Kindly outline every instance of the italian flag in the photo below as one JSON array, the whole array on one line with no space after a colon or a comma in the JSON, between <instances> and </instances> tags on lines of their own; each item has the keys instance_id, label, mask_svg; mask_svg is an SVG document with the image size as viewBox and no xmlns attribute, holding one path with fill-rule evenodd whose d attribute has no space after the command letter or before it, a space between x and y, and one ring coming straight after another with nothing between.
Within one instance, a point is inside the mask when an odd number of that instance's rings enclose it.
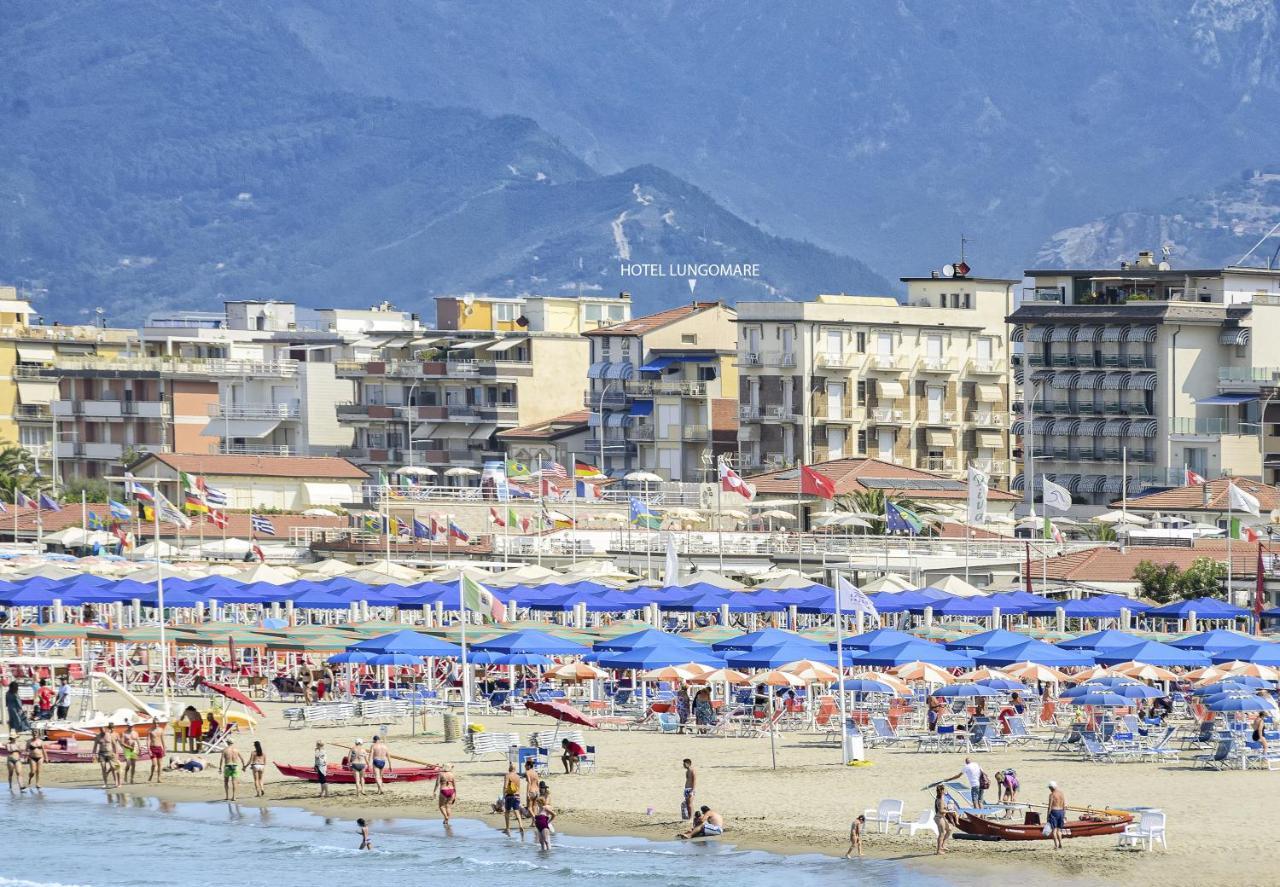
<instances>
[{"instance_id":1,"label":"italian flag","mask_svg":"<svg viewBox=\"0 0 1280 887\"><path fill-rule=\"evenodd\" d=\"M505 607L490 590L464 573L459 579L459 588L462 605L465 610L475 611L497 622L504 622L506 615Z\"/></svg>"}]
</instances>

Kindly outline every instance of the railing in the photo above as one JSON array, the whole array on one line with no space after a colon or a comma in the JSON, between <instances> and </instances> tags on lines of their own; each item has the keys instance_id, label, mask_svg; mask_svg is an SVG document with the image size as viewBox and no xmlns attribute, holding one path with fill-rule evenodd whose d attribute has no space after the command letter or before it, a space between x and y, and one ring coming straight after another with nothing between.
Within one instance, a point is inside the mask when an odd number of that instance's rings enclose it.
<instances>
[{"instance_id":1,"label":"railing","mask_svg":"<svg viewBox=\"0 0 1280 887\"><path fill-rule=\"evenodd\" d=\"M1005 369L1004 361L995 359L987 359L973 358L968 361L966 368L966 372L970 374L982 375L993 374L1002 374Z\"/></svg>"},{"instance_id":2,"label":"railing","mask_svg":"<svg viewBox=\"0 0 1280 887\"><path fill-rule=\"evenodd\" d=\"M759 352L743 351L739 351L737 355L737 364L740 366L752 367L762 365L761 355Z\"/></svg>"},{"instance_id":3,"label":"railing","mask_svg":"<svg viewBox=\"0 0 1280 887\"><path fill-rule=\"evenodd\" d=\"M1010 464L1009 460L1003 459L972 459L971 461L974 466L994 476L1008 476L1010 469Z\"/></svg>"},{"instance_id":4,"label":"railing","mask_svg":"<svg viewBox=\"0 0 1280 887\"><path fill-rule=\"evenodd\" d=\"M926 457L923 461L923 469L935 472L952 472L956 470L957 460L950 457Z\"/></svg>"},{"instance_id":5,"label":"railing","mask_svg":"<svg viewBox=\"0 0 1280 887\"><path fill-rule=\"evenodd\" d=\"M958 361L954 358L938 356L927 356L919 358L916 364L916 372L941 373L948 373L955 372L958 367Z\"/></svg>"},{"instance_id":6,"label":"railing","mask_svg":"<svg viewBox=\"0 0 1280 887\"><path fill-rule=\"evenodd\" d=\"M38 404L17 404L15 407L15 416L20 419L50 419L52 416L52 411L50 405Z\"/></svg>"},{"instance_id":7,"label":"railing","mask_svg":"<svg viewBox=\"0 0 1280 887\"><path fill-rule=\"evenodd\" d=\"M761 407L757 404L739 404L739 419L742 421L758 421L761 417Z\"/></svg>"},{"instance_id":8,"label":"railing","mask_svg":"<svg viewBox=\"0 0 1280 887\"><path fill-rule=\"evenodd\" d=\"M223 454L240 455L283 456L292 456L297 454L295 448L285 445L239 444L230 444L224 441L219 447L219 452Z\"/></svg>"},{"instance_id":9,"label":"railing","mask_svg":"<svg viewBox=\"0 0 1280 887\"><path fill-rule=\"evenodd\" d=\"M820 368L837 369L849 369L860 365L866 356L858 353L830 352L819 352L815 357L815 365Z\"/></svg>"},{"instance_id":10,"label":"railing","mask_svg":"<svg viewBox=\"0 0 1280 887\"><path fill-rule=\"evenodd\" d=\"M933 414L926 413L925 424L934 425L943 425L941 424L951 425L956 422L957 413L952 410L943 410Z\"/></svg>"},{"instance_id":11,"label":"railing","mask_svg":"<svg viewBox=\"0 0 1280 887\"><path fill-rule=\"evenodd\" d=\"M876 422L883 423L900 423L906 421L906 415L904 410L898 409L879 407L875 407L870 410L872 419Z\"/></svg>"},{"instance_id":12,"label":"railing","mask_svg":"<svg viewBox=\"0 0 1280 887\"><path fill-rule=\"evenodd\" d=\"M362 502L372 504L381 503L389 495L391 501L398 503L405 500L421 502L498 502L492 489L468 486L394 484L390 485L366 484L361 489ZM640 485L612 486L598 489L601 498L590 500L597 505L602 502L612 506L628 506L632 498L641 498L654 508L683 507L699 508L704 505L702 486L697 483L665 482L648 485L647 491ZM569 503L548 500L549 507L565 510ZM530 503L530 499L512 501Z\"/></svg>"},{"instance_id":13,"label":"railing","mask_svg":"<svg viewBox=\"0 0 1280 887\"><path fill-rule=\"evenodd\" d=\"M1008 425L1008 415L1002 412L990 411L976 411L970 413L966 418L966 422L976 425L987 427L994 427L1003 428Z\"/></svg>"},{"instance_id":14,"label":"railing","mask_svg":"<svg viewBox=\"0 0 1280 887\"><path fill-rule=\"evenodd\" d=\"M706 440L709 436L709 430L707 426L703 425L684 425L682 428L682 440L697 441Z\"/></svg>"},{"instance_id":15,"label":"railing","mask_svg":"<svg viewBox=\"0 0 1280 887\"><path fill-rule=\"evenodd\" d=\"M636 421L629 427L630 436L635 439L648 441L655 439L656 431L656 425L651 421Z\"/></svg>"},{"instance_id":16,"label":"railing","mask_svg":"<svg viewBox=\"0 0 1280 887\"><path fill-rule=\"evenodd\" d=\"M1170 434L1180 435L1256 435L1260 432L1258 423L1241 422L1235 419L1211 418L1173 417L1170 421Z\"/></svg>"},{"instance_id":17,"label":"railing","mask_svg":"<svg viewBox=\"0 0 1280 887\"><path fill-rule=\"evenodd\" d=\"M796 360L794 352L788 351L765 351L760 356L760 361L761 365L786 368L796 366Z\"/></svg>"},{"instance_id":18,"label":"railing","mask_svg":"<svg viewBox=\"0 0 1280 887\"><path fill-rule=\"evenodd\" d=\"M706 382L696 381L664 382L640 382L627 383L626 388L628 393L640 396L668 395L691 396L705 396L707 392Z\"/></svg>"},{"instance_id":19,"label":"railing","mask_svg":"<svg viewBox=\"0 0 1280 887\"><path fill-rule=\"evenodd\" d=\"M633 395L618 389L616 385L603 395L603 399L600 391L588 391L584 393L583 402L584 407L597 411L601 405L607 408L616 408L627 405Z\"/></svg>"},{"instance_id":20,"label":"railing","mask_svg":"<svg viewBox=\"0 0 1280 887\"><path fill-rule=\"evenodd\" d=\"M253 405L235 405L218 403L209 406L209 416L215 418L240 419L297 419L300 414L300 408L298 404L283 403L279 404Z\"/></svg>"},{"instance_id":21,"label":"railing","mask_svg":"<svg viewBox=\"0 0 1280 887\"><path fill-rule=\"evenodd\" d=\"M248 377L290 377L297 374L298 362L294 360L266 361L247 359L212 358L131 357L59 357L56 365L24 368L35 371L29 375L42 376L56 375L63 372L114 372L122 374L147 374L203 376L230 375ZM15 375L26 375L19 367L15 367Z\"/></svg>"},{"instance_id":22,"label":"railing","mask_svg":"<svg viewBox=\"0 0 1280 887\"><path fill-rule=\"evenodd\" d=\"M1239 385L1280 386L1280 367L1268 366L1259 366L1255 367L1219 367L1219 385Z\"/></svg>"},{"instance_id":23,"label":"railing","mask_svg":"<svg viewBox=\"0 0 1280 887\"><path fill-rule=\"evenodd\" d=\"M794 422L798 418L792 407L783 405L766 405L763 409L762 415L764 419L768 419L786 422Z\"/></svg>"},{"instance_id":24,"label":"railing","mask_svg":"<svg viewBox=\"0 0 1280 887\"><path fill-rule=\"evenodd\" d=\"M888 371L900 371L906 368L906 360L898 355L888 354L873 354L868 357L866 367L869 370Z\"/></svg>"}]
</instances>

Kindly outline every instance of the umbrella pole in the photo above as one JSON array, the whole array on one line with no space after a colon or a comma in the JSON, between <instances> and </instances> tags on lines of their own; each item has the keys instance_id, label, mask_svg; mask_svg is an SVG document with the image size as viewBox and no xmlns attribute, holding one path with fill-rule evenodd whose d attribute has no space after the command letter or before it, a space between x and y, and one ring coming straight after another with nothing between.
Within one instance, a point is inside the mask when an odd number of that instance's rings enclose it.
<instances>
[{"instance_id":1,"label":"umbrella pole","mask_svg":"<svg viewBox=\"0 0 1280 887\"><path fill-rule=\"evenodd\" d=\"M776 748L774 728L774 700L775 694L769 688L768 723L768 727L770 742L772 769L776 770Z\"/></svg>"}]
</instances>

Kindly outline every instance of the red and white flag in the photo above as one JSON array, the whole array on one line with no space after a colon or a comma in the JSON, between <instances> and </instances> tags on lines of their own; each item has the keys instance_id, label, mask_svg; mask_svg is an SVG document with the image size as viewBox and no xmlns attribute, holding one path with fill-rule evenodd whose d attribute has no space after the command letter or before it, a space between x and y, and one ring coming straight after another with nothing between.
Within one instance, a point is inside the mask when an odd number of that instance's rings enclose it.
<instances>
[{"instance_id":1,"label":"red and white flag","mask_svg":"<svg viewBox=\"0 0 1280 887\"><path fill-rule=\"evenodd\" d=\"M494 506L490 506L490 514L489 518L492 523L500 527L506 527L506 522Z\"/></svg>"},{"instance_id":2,"label":"red and white flag","mask_svg":"<svg viewBox=\"0 0 1280 887\"><path fill-rule=\"evenodd\" d=\"M252 551L254 555L258 558L259 562L265 562L265 555L263 551L257 544L252 546Z\"/></svg>"},{"instance_id":3,"label":"red and white flag","mask_svg":"<svg viewBox=\"0 0 1280 887\"><path fill-rule=\"evenodd\" d=\"M1185 485L1201 485L1207 482L1205 478L1194 471L1190 469L1185 469Z\"/></svg>"},{"instance_id":4,"label":"red and white flag","mask_svg":"<svg viewBox=\"0 0 1280 887\"><path fill-rule=\"evenodd\" d=\"M228 522L226 513L210 508L207 513L207 517L209 521L219 528L226 528Z\"/></svg>"},{"instance_id":5,"label":"red and white flag","mask_svg":"<svg viewBox=\"0 0 1280 887\"><path fill-rule=\"evenodd\" d=\"M755 495L755 487L744 480L725 462L721 460L719 477L722 490L735 493L751 501Z\"/></svg>"},{"instance_id":6,"label":"red and white flag","mask_svg":"<svg viewBox=\"0 0 1280 887\"><path fill-rule=\"evenodd\" d=\"M826 500L835 499L835 486L832 481L814 469L803 465L800 470L800 493L807 495L813 495Z\"/></svg>"}]
</instances>

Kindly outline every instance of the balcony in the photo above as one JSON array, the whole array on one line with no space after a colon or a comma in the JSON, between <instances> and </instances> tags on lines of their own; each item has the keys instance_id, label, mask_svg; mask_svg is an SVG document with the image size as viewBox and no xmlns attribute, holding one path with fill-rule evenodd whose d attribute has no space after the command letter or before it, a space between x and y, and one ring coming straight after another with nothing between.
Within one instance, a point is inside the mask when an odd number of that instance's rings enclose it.
<instances>
[{"instance_id":1,"label":"balcony","mask_svg":"<svg viewBox=\"0 0 1280 887\"><path fill-rule=\"evenodd\" d=\"M110 399L100 400L73 400L63 399L52 402L52 415L59 417L81 417L91 419L106 419L128 417L159 419L166 415L168 408L167 401L143 401Z\"/></svg>"},{"instance_id":2,"label":"balcony","mask_svg":"<svg viewBox=\"0 0 1280 887\"><path fill-rule=\"evenodd\" d=\"M267 361L247 359L209 358L183 358L162 356L118 357L83 356L79 357L59 357L56 366L15 366L15 375L28 377L75 376L88 376L108 378L169 377L209 378L230 376L240 378L289 378L298 375L298 362L294 360Z\"/></svg>"},{"instance_id":3,"label":"balcony","mask_svg":"<svg viewBox=\"0 0 1280 887\"><path fill-rule=\"evenodd\" d=\"M787 368L794 368L796 365L796 357L794 351L777 350L779 351L768 351L760 352L758 356L759 360L759 365L768 367Z\"/></svg>"},{"instance_id":4,"label":"balcony","mask_svg":"<svg viewBox=\"0 0 1280 887\"><path fill-rule=\"evenodd\" d=\"M951 426L955 425L957 420L957 413L952 410L942 410L932 414L926 413L924 424L938 426L940 425Z\"/></svg>"},{"instance_id":5,"label":"balcony","mask_svg":"<svg viewBox=\"0 0 1280 887\"><path fill-rule=\"evenodd\" d=\"M908 424L907 414L905 410L886 407L874 407L870 411L872 421L879 424Z\"/></svg>"},{"instance_id":6,"label":"balcony","mask_svg":"<svg viewBox=\"0 0 1280 887\"><path fill-rule=\"evenodd\" d=\"M295 420L300 417L300 404L293 403L245 405L220 403L210 405L209 414L211 418L235 419L262 419Z\"/></svg>"},{"instance_id":7,"label":"balcony","mask_svg":"<svg viewBox=\"0 0 1280 887\"><path fill-rule=\"evenodd\" d=\"M762 411L760 405L756 404L739 404L739 408L738 412L740 421L753 422L759 421L762 416Z\"/></svg>"},{"instance_id":8,"label":"balcony","mask_svg":"<svg viewBox=\"0 0 1280 887\"><path fill-rule=\"evenodd\" d=\"M628 437L610 435L602 440L597 437L589 437L584 444L586 454L597 455L601 452L602 445L604 454L636 454L636 441Z\"/></svg>"},{"instance_id":9,"label":"balcony","mask_svg":"<svg viewBox=\"0 0 1280 887\"><path fill-rule=\"evenodd\" d=\"M709 437L709 428L704 425L684 425L681 430L681 439L688 441L706 441Z\"/></svg>"},{"instance_id":10,"label":"balcony","mask_svg":"<svg viewBox=\"0 0 1280 887\"><path fill-rule=\"evenodd\" d=\"M295 448L287 445L245 444L231 444L224 441L219 447L219 453L223 454L238 455L277 456L293 456L297 454Z\"/></svg>"},{"instance_id":11,"label":"balcony","mask_svg":"<svg viewBox=\"0 0 1280 887\"><path fill-rule=\"evenodd\" d=\"M926 356L919 359L914 366L917 373L938 374L952 374L958 372L959 364L956 358L941 356Z\"/></svg>"},{"instance_id":12,"label":"balcony","mask_svg":"<svg viewBox=\"0 0 1280 887\"><path fill-rule=\"evenodd\" d=\"M1261 388L1280 387L1280 367L1267 366L1249 367L1220 367L1218 372L1219 388L1254 390Z\"/></svg>"},{"instance_id":13,"label":"balcony","mask_svg":"<svg viewBox=\"0 0 1280 887\"><path fill-rule=\"evenodd\" d=\"M362 463L382 463L398 465L406 464L410 461L404 451L396 448L345 448L338 450L337 456ZM414 455L420 455L422 451L418 450Z\"/></svg>"},{"instance_id":14,"label":"balcony","mask_svg":"<svg viewBox=\"0 0 1280 887\"><path fill-rule=\"evenodd\" d=\"M57 446L57 454L60 459L72 459L77 458L99 460L119 460L123 454L124 447L120 444L114 443L67 441L60 441Z\"/></svg>"},{"instance_id":15,"label":"balcony","mask_svg":"<svg viewBox=\"0 0 1280 887\"><path fill-rule=\"evenodd\" d=\"M837 371L849 370L861 365L865 359L865 355L859 353L833 352L819 352L815 357L815 368Z\"/></svg>"},{"instance_id":16,"label":"balcony","mask_svg":"<svg viewBox=\"0 0 1280 887\"><path fill-rule=\"evenodd\" d=\"M656 425L651 421L634 421L629 428L630 437L637 440L650 441L655 440L656 430Z\"/></svg>"},{"instance_id":17,"label":"balcony","mask_svg":"<svg viewBox=\"0 0 1280 887\"><path fill-rule=\"evenodd\" d=\"M967 415L965 421L970 424L977 426L989 428L1005 428L1008 424L1008 414L1002 412L990 411L974 411Z\"/></svg>"},{"instance_id":18,"label":"balcony","mask_svg":"<svg viewBox=\"0 0 1280 887\"><path fill-rule=\"evenodd\" d=\"M868 357L865 369L868 371L901 373L908 368L908 361L906 357L892 354L873 354Z\"/></svg>"},{"instance_id":19,"label":"balcony","mask_svg":"<svg viewBox=\"0 0 1280 887\"><path fill-rule=\"evenodd\" d=\"M737 437L738 440L744 442L759 442L761 438L761 429L759 425L744 425L739 426Z\"/></svg>"},{"instance_id":20,"label":"balcony","mask_svg":"<svg viewBox=\"0 0 1280 887\"><path fill-rule=\"evenodd\" d=\"M483 458L480 451L474 450L429 449L417 451L426 464L449 466L474 466L482 464Z\"/></svg>"},{"instance_id":21,"label":"balcony","mask_svg":"<svg viewBox=\"0 0 1280 887\"><path fill-rule=\"evenodd\" d=\"M1170 421L1170 434L1175 437L1182 436L1211 437L1226 435L1256 436L1259 432L1259 424L1242 422L1235 419L1211 418L1173 417Z\"/></svg>"},{"instance_id":22,"label":"balcony","mask_svg":"<svg viewBox=\"0 0 1280 887\"><path fill-rule=\"evenodd\" d=\"M957 471L958 460L952 457L927 457L920 460L922 469L929 471L943 473L951 473Z\"/></svg>"},{"instance_id":23,"label":"balcony","mask_svg":"<svg viewBox=\"0 0 1280 887\"><path fill-rule=\"evenodd\" d=\"M973 459L972 462L974 466L993 476L1000 477L1008 477L1010 470L1010 461L1006 459Z\"/></svg>"},{"instance_id":24,"label":"balcony","mask_svg":"<svg viewBox=\"0 0 1280 887\"><path fill-rule=\"evenodd\" d=\"M967 362L965 370L966 374L971 375L1002 375L1005 371L1005 364L1003 360L993 359L972 358Z\"/></svg>"},{"instance_id":25,"label":"balcony","mask_svg":"<svg viewBox=\"0 0 1280 887\"><path fill-rule=\"evenodd\" d=\"M761 417L762 420L767 422L771 421L776 422L793 423L798 421L799 417L794 411L793 407L785 405L766 405L762 408Z\"/></svg>"},{"instance_id":26,"label":"balcony","mask_svg":"<svg viewBox=\"0 0 1280 887\"><path fill-rule=\"evenodd\" d=\"M740 351L737 353L736 366L748 368L762 366L761 353L752 351Z\"/></svg>"},{"instance_id":27,"label":"balcony","mask_svg":"<svg viewBox=\"0 0 1280 887\"><path fill-rule=\"evenodd\" d=\"M705 397L707 393L707 387L705 382L698 381L652 382L641 381L627 384L626 388L627 392L634 396L646 397L657 396L674 396Z\"/></svg>"},{"instance_id":28,"label":"balcony","mask_svg":"<svg viewBox=\"0 0 1280 887\"><path fill-rule=\"evenodd\" d=\"M631 393L620 389L616 383L602 394L601 390L584 392L583 403L585 408L596 411L602 408L606 410L615 410L625 408L630 402L632 398Z\"/></svg>"},{"instance_id":29,"label":"balcony","mask_svg":"<svg viewBox=\"0 0 1280 887\"><path fill-rule=\"evenodd\" d=\"M14 416L19 420L47 420L51 419L53 412L50 405L42 404L16 404L14 408Z\"/></svg>"}]
</instances>

